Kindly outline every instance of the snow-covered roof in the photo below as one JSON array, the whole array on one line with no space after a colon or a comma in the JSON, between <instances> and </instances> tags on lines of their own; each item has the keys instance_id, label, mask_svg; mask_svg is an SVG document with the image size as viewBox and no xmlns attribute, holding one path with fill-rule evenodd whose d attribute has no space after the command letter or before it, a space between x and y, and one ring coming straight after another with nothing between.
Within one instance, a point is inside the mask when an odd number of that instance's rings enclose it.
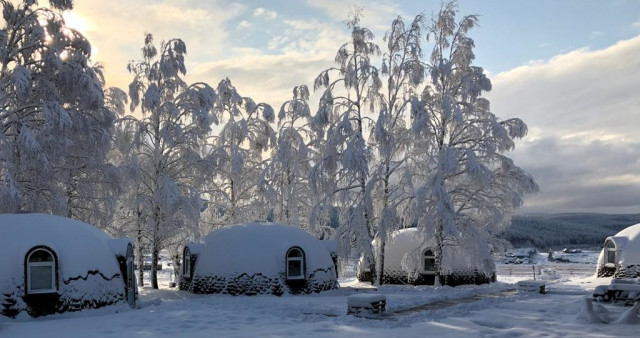
<instances>
[{"instance_id":1,"label":"snow-covered roof","mask_svg":"<svg viewBox=\"0 0 640 338\"><path fill-rule=\"evenodd\" d=\"M307 271L311 271L319 267L324 269L334 266L330 254L323 242L317 239L307 232L297 227L274 223L263 223L254 222L244 224L227 226L213 231L204 238L205 244L196 262L195 273L201 275L236 276L245 273L251 275L258 273L269 275L275 275L285 271L285 257L288 250L293 247L300 247L305 253Z\"/></svg>"},{"instance_id":2,"label":"snow-covered roof","mask_svg":"<svg viewBox=\"0 0 640 338\"><path fill-rule=\"evenodd\" d=\"M0 214L0 272L0 288L12 278L22 278L24 271L25 256L31 248L42 245L54 250L58 258L59 272L61 280L66 280L72 277L84 276L90 270L98 270L104 274L110 276L120 272L112 250L109 243L111 238L102 231L92 226L82 222L58 216L42 214Z\"/></svg>"},{"instance_id":3,"label":"snow-covered roof","mask_svg":"<svg viewBox=\"0 0 640 338\"><path fill-rule=\"evenodd\" d=\"M108 244L112 252L117 256L127 257L126 256L127 250L129 245L132 245L132 241L127 238L114 238L108 240Z\"/></svg>"},{"instance_id":4,"label":"snow-covered roof","mask_svg":"<svg viewBox=\"0 0 640 338\"><path fill-rule=\"evenodd\" d=\"M322 242L330 253L333 254L337 254L338 246L338 244L336 240L322 240Z\"/></svg>"},{"instance_id":5,"label":"snow-covered roof","mask_svg":"<svg viewBox=\"0 0 640 338\"><path fill-rule=\"evenodd\" d=\"M190 249L189 250L191 255L199 255L203 248L204 248L204 244L200 243L189 243L185 246Z\"/></svg>"},{"instance_id":6,"label":"snow-covered roof","mask_svg":"<svg viewBox=\"0 0 640 338\"><path fill-rule=\"evenodd\" d=\"M610 236L616 239L619 238L624 238L629 242L639 241L640 239L640 223L633 225L626 228L619 232L614 236ZM622 245L622 243L617 243L616 241L616 245Z\"/></svg>"}]
</instances>

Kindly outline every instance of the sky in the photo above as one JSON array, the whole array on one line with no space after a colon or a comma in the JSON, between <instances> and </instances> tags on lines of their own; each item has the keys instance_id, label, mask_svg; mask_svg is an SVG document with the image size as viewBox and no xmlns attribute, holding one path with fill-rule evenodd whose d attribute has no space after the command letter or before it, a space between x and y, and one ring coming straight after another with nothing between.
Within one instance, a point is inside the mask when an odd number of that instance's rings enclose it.
<instances>
[{"instance_id":1,"label":"sky","mask_svg":"<svg viewBox=\"0 0 640 338\"><path fill-rule=\"evenodd\" d=\"M469 34L475 41L475 65L483 67L492 80L493 90L485 95L491 102L492 111L502 119L520 117L529 125L529 135L516 143L516 149L510 154L517 164L533 175L540 186L540 192L526 199L520 213L596 212L617 213L640 213L640 56L640 1L628 0L597 1L593 0L485 1L461 0L458 7L461 15L480 14L480 26ZM145 32L153 33L157 42L180 37L187 45L187 82L204 81L214 86L228 76L241 94L278 107L291 96L292 87L302 84L312 85L319 72L331 66L339 46L349 40L344 22L354 3L363 8L364 17L362 24L374 32L379 43L393 20L399 15L409 20L421 12L429 17L439 9L440 1L273 0L239 1L215 0L75 0L75 10L65 13L67 24L79 30L93 43L93 59L105 65L108 85L126 88L132 77L126 70L127 62L139 58Z\"/></svg>"}]
</instances>

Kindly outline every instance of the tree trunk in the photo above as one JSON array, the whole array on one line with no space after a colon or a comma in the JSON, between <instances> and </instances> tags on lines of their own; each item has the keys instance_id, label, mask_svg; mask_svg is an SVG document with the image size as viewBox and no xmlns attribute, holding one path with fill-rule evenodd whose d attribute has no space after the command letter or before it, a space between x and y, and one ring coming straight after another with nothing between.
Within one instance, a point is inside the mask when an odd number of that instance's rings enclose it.
<instances>
[{"instance_id":1,"label":"tree trunk","mask_svg":"<svg viewBox=\"0 0 640 338\"><path fill-rule=\"evenodd\" d=\"M137 253L138 278L138 286L143 288L144 284L144 265L143 252L142 237L142 233L141 229L138 229L137 242L138 244L136 249Z\"/></svg>"},{"instance_id":2,"label":"tree trunk","mask_svg":"<svg viewBox=\"0 0 640 338\"><path fill-rule=\"evenodd\" d=\"M435 260L435 275L434 286L440 286L441 269L443 252L443 222L440 218L436 222L436 237Z\"/></svg>"},{"instance_id":3,"label":"tree trunk","mask_svg":"<svg viewBox=\"0 0 640 338\"><path fill-rule=\"evenodd\" d=\"M289 167L287 167L286 175L287 179L287 192L285 213L285 217L286 223L284 224L287 224L291 225L291 217L290 213L291 201L291 194L290 194L292 187L291 188L292 181L291 176L291 172ZM294 225L299 226L299 223ZM284 191L283 194L284 196Z\"/></svg>"},{"instance_id":4,"label":"tree trunk","mask_svg":"<svg viewBox=\"0 0 640 338\"><path fill-rule=\"evenodd\" d=\"M371 284L374 286L377 280L377 273L376 269L375 258L373 254L369 262L370 276L371 276L370 281Z\"/></svg>"},{"instance_id":5,"label":"tree trunk","mask_svg":"<svg viewBox=\"0 0 640 338\"><path fill-rule=\"evenodd\" d=\"M378 258L379 262L380 262L379 266L380 266L379 270L377 274L377 280L376 284L381 286L384 282L384 278L383 280L384 274L384 264L385 250L386 242L384 238L385 237L380 237L380 254Z\"/></svg>"},{"instance_id":6,"label":"tree trunk","mask_svg":"<svg viewBox=\"0 0 640 338\"><path fill-rule=\"evenodd\" d=\"M385 257L386 237L389 231L388 225L384 224L380 224L378 229L380 241L380 254L378 258L380 262L379 278L378 285L382 285L384 282L384 261ZM386 214L389 202L389 181L391 173L390 172L390 166L389 162L390 154L388 154L385 163L385 173L383 195L383 216ZM380 234L380 229L384 229L384 233Z\"/></svg>"},{"instance_id":7,"label":"tree trunk","mask_svg":"<svg viewBox=\"0 0 640 338\"><path fill-rule=\"evenodd\" d=\"M151 285L153 289L158 289L157 271L158 261L158 256L159 252L158 251L157 246L154 242L152 253L152 257L151 276Z\"/></svg>"}]
</instances>

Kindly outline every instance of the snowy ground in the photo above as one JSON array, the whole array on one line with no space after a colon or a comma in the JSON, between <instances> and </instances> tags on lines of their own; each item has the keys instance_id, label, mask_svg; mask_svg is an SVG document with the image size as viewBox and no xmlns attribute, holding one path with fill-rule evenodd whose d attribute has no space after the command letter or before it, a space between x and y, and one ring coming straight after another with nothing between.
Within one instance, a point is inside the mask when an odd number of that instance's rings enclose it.
<instances>
[{"instance_id":1,"label":"snowy ground","mask_svg":"<svg viewBox=\"0 0 640 338\"><path fill-rule=\"evenodd\" d=\"M513 291L516 281L531 278L533 269L526 265L513 266L509 272L507 265L498 265L499 282L482 286L440 287L382 286L377 293L386 295L388 315L374 319L359 318L346 315L346 297L357 292L376 292L371 290L354 290L360 286L351 276L341 279L342 289L308 296L265 296L237 297L222 295L194 295L168 288L170 271L162 270L161 290L141 289L141 309L131 310L125 307L109 308L52 316L35 320L22 317L12 321L0 316L0 337L214 337L291 337L339 337L365 334L369 337L415 337L427 334L454 337L482 336L505 337L525 336L530 337L611 337L636 336L640 326L623 324L589 324L577 317L583 299L590 295L596 285L608 284L609 280L593 278L594 264L541 263L537 268L546 272L543 277L555 275L558 279L547 281L548 294L519 294ZM615 312L622 312L624 307L609 307Z\"/></svg>"}]
</instances>

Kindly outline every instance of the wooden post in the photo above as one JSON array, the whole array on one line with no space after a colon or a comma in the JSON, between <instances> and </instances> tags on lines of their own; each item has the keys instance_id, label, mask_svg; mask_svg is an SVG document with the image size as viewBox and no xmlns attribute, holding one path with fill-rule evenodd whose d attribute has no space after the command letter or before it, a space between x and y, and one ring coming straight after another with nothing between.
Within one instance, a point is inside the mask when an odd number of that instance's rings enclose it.
<instances>
[{"instance_id":1,"label":"wooden post","mask_svg":"<svg viewBox=\"0 0 640 338\"><path fill-rule=\"evenodd\" d=\"M536 274L535 267L536 266L532 265L533 275L533 280L536 280Z\"/></svg>"}]
</instances>

